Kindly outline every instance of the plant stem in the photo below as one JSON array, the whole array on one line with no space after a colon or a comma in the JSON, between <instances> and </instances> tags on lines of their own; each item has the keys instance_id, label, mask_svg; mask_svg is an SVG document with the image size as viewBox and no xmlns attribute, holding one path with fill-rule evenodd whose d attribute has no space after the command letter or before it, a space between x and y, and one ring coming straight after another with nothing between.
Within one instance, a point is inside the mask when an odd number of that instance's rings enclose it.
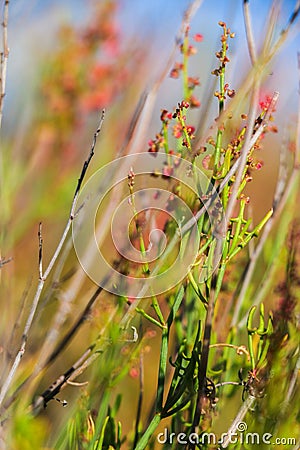
<instances>
[{"instance_id":1,"label":"plant stem","mask_svg":"<svg viewBox=\"0 0 300 450\"><path fill-rule=\"evenodd\" d=\"M161 420L161 413L156 413L145 432L142 436L135 448L134 450L144 450L146 447L150 439L154 433Z\"/></svg>"}]
</instances>

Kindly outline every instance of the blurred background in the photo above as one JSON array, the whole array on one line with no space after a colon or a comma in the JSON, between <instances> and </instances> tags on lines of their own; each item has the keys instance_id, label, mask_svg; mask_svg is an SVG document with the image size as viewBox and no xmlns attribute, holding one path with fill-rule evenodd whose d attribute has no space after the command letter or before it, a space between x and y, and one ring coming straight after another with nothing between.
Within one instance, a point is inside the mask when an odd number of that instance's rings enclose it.
<instances>
[{"instance_id":1,"label":"blurred background","mask_svg":"<svg viewBox=\"0 0 300 450\"><path fill-rule=\"evenodd\" d=\"M9 351L20 338L22 317L12 334L25 293L29 299L36 287L38 275L38 222L43 221L44 259L46 265L53 253L66 222L78 175L89 150L101 109L106 108L106 117L88 176L121 153L148 151L148 142L160 129L161 109L171 110L182 98L182 82L167 75L160 85L146 129L124 151L124 144L130 137L131 121L144 93L150 91L164 69L174 46L184 13L189 4L187 0L153 0L149 2L138 0L42 0L20 0L10 4L8 30L9 55L1 141L1 256L12 260L1 273L1 340L4 375L11 356ZM198 53L190 59L190 72L201 80L195 91L201 106L191 114L191 121L204 123L203 140L207 137L210 125L218 114L217 100L213 96L215 79L210 73L217 65L215 53L220 48L220 19L236 33L229 50L230 62L226 77L232 89L239 90L251 66L246 41L241 0L204 0L191 23L191 36L199 32L204 38L195 45ZM257 223L272 205L282 145L291 139L298 111L299 82L297 56L300 46L299 23L296 23L286 42L265 70L264 84L261 90L261 102L275 91L281 93L274 118L279 132L266 137L261 153L262 167L249 189L254 212L254 219ZM93 291L94 285L76 265L76 256L71 252L61 274L66 282L42 298L24 361L24 371L19 375L20 382L30 373L35 354L44 344L45 329L49 320L63 301L66 309L63 322L65 328L71 326ZM104 295L88 321L60 361L32 389L31 394L48 386L59 372L67 368L100 330L104 320L111 312L109 295ZM273 1L252 0L250 4L255 40L258 50L262 48ZM287 24L296 3L291 0L284 0L280 3L271 40L275 40ZM135 373L133 369L125 383L124 393L128 403L137 397ZM151 392L156 365L151 363L151 347L155 348L155 336L150 334L151 346L147 347L146 357L150 374L146 387ZM48 412L55 424L57 406L53 401ZM177 49L173 63L181 58ZM238 108L246 108L248 98ZM66 396L72 397L72 389Z\"/></svg>"}]
</instances>

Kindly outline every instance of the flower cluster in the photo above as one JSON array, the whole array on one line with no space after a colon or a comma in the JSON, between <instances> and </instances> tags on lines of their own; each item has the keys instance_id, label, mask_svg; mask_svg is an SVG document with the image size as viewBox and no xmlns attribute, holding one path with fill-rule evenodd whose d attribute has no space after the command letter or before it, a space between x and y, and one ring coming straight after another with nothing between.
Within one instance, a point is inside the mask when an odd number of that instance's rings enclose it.
<instances>
[{"instance_id":1,"label":"flower cluster","mask_svg":"<svg viewBox=\"0 0 300 450\"><path fill-rule=\"evenodd\" d=\"M191 140L195 138L194 131L195 133L195 127L186 123L186 119L185 110L191 107L187 101L183 100L183 101L179 103L172 113L165 109L163 109L161 113L160 119L162 123L162 127L159 133L156 134L155 139L151 139L148 143L148 151L155 154L163 148L167 154L175 154L174 150L169 147L169 135L168 133L171 121L175 121L171 128L173 136L177 139L182 139L181 146L191 149Z\"/></svg>"},{"instance_id":2,"label":"flower cluster","mask_svg":"<svg viewBox=\"0 0 300 450\"><path fill-rule=\"evenodd\" d=\"M234 39L235 34L228 28L224 22L219 22L219 24L223 29L223 33L221 37L221 42L222 46L220 51L216 52L216 56L220 63L219 67L213 70L212 75L224 77L226 64L230 61L227 55L228 45L227 41L229 37ZM235 90L229 89L229 85L222 82L220 91L216 91L214 94L220 101L224 101L226 98L226 94L231 99L235 94Z\"/></svg>"},{"instance_id":3,"label":"flower cluster","mask_svg":"<svg viewBox=\"0 0 300 450\"><path fill-rule=\"evenodd\" d=\"M263 98L259 100L259 107L263 110L267 111L270 106L271 106L272 100L272 96L266 94ZM276 111L275 110L274 108L272 112Z\"/></svg>"},{"instance_id":4,"label":"flower cluster","mask_svg":"<svg viewBox=\"0 0 300 450\"><path fill-rule=\"evenodd\" d=\"M41 117L42 127L51 133L53 147L58 148L64 152L64 156L73 155L79 139L70 139L75 129L78 134L83 127L85 119L88 115L112 104L123 91L128 79L129 72L135 63L135 56L130 57L120 46L120 35L116 21L116 1L103 1L93 7L93 15L88 24L77 28L67 25L62 26L59 31L57 51L53 51L49 58L43 72L41 93L45 114ZM125 60L129 60L131 64L123 64Z\"/></svg>"}]
</instances>

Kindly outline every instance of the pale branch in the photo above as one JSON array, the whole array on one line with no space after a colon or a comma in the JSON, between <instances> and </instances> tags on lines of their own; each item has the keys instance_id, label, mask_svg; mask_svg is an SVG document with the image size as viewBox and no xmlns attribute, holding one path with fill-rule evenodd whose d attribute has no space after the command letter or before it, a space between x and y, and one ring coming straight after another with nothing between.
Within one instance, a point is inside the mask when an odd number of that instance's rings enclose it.
<instances>
[{"instance_id":1,"label":"pale branch","mask_svg":"<svg viewBox=\"0 0 300 450\"><path fill-rule=\"evenodd\" d=\"M21 326L22 318L24 314L25 308L26 303L32 283L32 279L30 280L29 280L27 285L22 294L20 301L20 306L18 310L18 314L15 321L10 337L7 341L12 345L15 339L17 331L20 327ZM13 358L13 353L8 351L7 352L8 354L11 361Z\"/></svg>"},{"instance_id":2,"label":"pale branch","mask_svg":"<svg viewBox=\"0 0 300 450\"><path fill-rule=\"evenodd\" d=\"M94 350L95 344L91 345L83 354L65 373L60 376L52 383L50 387L46 389L43 393L36 398L31 406L31 411L35 414L39 414L40 410L46 408L48 402L52 400L60 391L70 378L86 361L88 357Z\"/></svg>"},{"instance_id":3,"label":"pale branch","mask_svg":"<svg viewBox=\"0 0 300 450\"><path fill-rule=\"evenodd\" d=\"M285 28L283 28L277 40L273 46L272 45L272 50L269 52L268 57L266 61L266 63L270 61L273 58L285 41L291 29L294 24L300 13L300 1L298 0L297 1L294 10L291 15ZM268 43L268 39L267 41L266 39L266 43ZM270 39L269 41L272 42ZM265 51L266 49L262 50Z\"/></svg>"},{"instance_id":4,"label":"pale branch","mask_svg":"<svg viewBox=\"0 0 300 450\"><path fill-rule=\"evenodd\" d=\"M282 211L281 202L283 198L285 202L284 192L286 188L287 172L284 149L281 150L280 157L279 175L273 201L273 214L265 225L263 229L258 243L251 254L249 261L242 278L241 285L233 296L233 301L235 301L234 310L231 322L231 327L236 327L241 311L241 307L253 276L255 269L257 265L257 261L263 250L265 244L270 234L270 232L274 224L278 217L277 211L278 207ZM253 304L256 304L257 296Z\"/></svg>"},{"instance_id":5,"label":"pale branch","mask_svg":"<svg viewBox=\"0 0 300 450\"><path fill-rule=\"evenodd\" d=\"M62 248L66 239L75 215L76 204L80 189L87 170L94 153L97 138L101 130L104 119L105 112L103 109L101 116L100 121L94 136L88 158L84 162L77 184L73 198L70 211L69 218L58 245L44 273L40 274L41 264L41 247L40 236L39 239L39 282L37 288L29 313L27 320L25 324L20 347L10 370L1 388L0 395L0 406L2 405L9 388L15 376L18 367L25 352L29 332L31 328L36 312L43 289L45 282L60 254Z\"/></svg>"},{"instance_id":6,"label":"pale branch","mask_svg":"<svg viewBox=\"0 0 300 450\"><path fill-rule=\"evenodd\" d=\"M0 129L2 125L3 109L3 105L5 94L6 83L7 69L8 58L9 54L8 41L8 34L7 30L8 26L9 1L10 0L5 0L2 27L2 41L3 45L2 50L0 56Z\"/></svg>"},{"instance_id":7,"label":"pale branch","mask_svg":"<svg viewBox=\"0 0 300 450\"><path fill-rule=\"evenodd\" d=\"M75 192L71 208L70 217L71 221L74 217L75 213L76 201L83 182L83 181L92 158L94 155L95 148L97 141L98 136L101 131L105 116L105 111L103 108L101 115L99 123L97 129L94 134L92 143L89 155L85 162L84 162L80 176L78 180L77 186Z\"/></svg>"},{"instance_id":8,"label":"pale branch","mask_svg":"<svg viewBox=\"0 0 300 450\"><path fill-rule=\"evenodd\" d=\"M43 251L43 247L42 228L42 224L40 221L39 226L38 234L39 244L39 253L38 258L39 264L39 279L41 280L43 277L43 266L42 261Z\"/></svg>"},{"instance_id":9,"label":"pale branch","mask_svg":"<svg viewBox=\"0 0 300 450\"><path fill-rule=\"evenodd\" d=\"M0 269L5 265L12 261L14 259L11 257L7 258L0 258Z\"/></svg>"},{"instance_id":10,"label":"pale branch","mask_svg":"<svg viewBox=\"0 0 300 450\"><path fill-rule=\"evenodd\" d=\"M253 33L251 18L249 7L249 0L244 0L243 5L244 18L246 35L249 53L252 65L254 65L257 59L256 52L255 43Z\"/></svg>"},{"instance_id":11,"label":"pale branch","mask_svg":"<svg viewBox=\"0 0 300 450\"><path fill-rule=\"evenodd\" d=\"M46 408L49 401L53 400L58 393L69 384L74 384L73 381L81 374L98 358L100 354L103 354L106 348L111 344L111 340L108 338L104 339L101 347L98 346L99 342L102 337L100 333L94 342L89 346L72 366L65 373L61 375L41 394L36 397L30 407L30 409L34 414L38 414L43 408ZM125 339L123 342L136 343L139 337L136 328L132 326L133 337L129 339Z\"/></svg>"},{"instance_id":12,"label":"pale branch","mask_svg":"<svg viewBox=\"0 0 300 450\"><path fill-rule=\"evenodd\" d=\"M239 410L236 416L228 430L224 439L221 445L222 445L221 449L226 448L227 448L231 441L232 436L236 434L239 430L238 427L243 420L248 411L253 408L254 402L255 404L255 398L251 396L249 396L245 401Z\"/></svg>"},{"instance_id":13,"label":"pale branch","mask_svg":"<svg viewBox=\"0 0 300 450\"><path fill-rule=\"evenodd\" d=\"M241 305L251 279L255 266L255 260L259 255L263 248L263 246L269 235L271 227L276 220L283 214L286 205L298 190L299 181L300 157L300 94L298 100L299 104L296 129L296 145L293 168L291 175L289 176L287 185L283 186L283 179L284 175L279 175L279 178L275 194L273 203L275 207L274 214L264 228L260 241L255 251L255 258L250 261L250 265L237 301L237 305L232 319L231 326L235 326L239 329L244 326L246 322L246 318L244 316L237 324L239 313L239 308ZM258 305L264 297L266 292L267 284L263 283L260 287L254 300L253 305ZM299 88L299 94L300 92L300 53L298 53ZM282 163L280 167L282 172L286 171ZM284 187L284 191L282 191L283 187Z\"/></svg>"},{"instance_id":14,"label":"pale branch","mask_svg":"<svg viewBox=\"0 0 300 450\"><path fill-rule=\"evenodd\" d=\"M82 325L87 319L90 312L95 302L99 296L103 289L100 285L91 297L88 303L81 314L79 316L75 323L62 339L61 341L56 347L44 361L44 362L34 369L34 370L15 390L9 398L5 401L4 408L6 409L15 401L18 395L30 381L31 381L39 374L43 371L47 369L52 362L58 357L67 345L77 332Z\"/></svg>"}]
</instances>

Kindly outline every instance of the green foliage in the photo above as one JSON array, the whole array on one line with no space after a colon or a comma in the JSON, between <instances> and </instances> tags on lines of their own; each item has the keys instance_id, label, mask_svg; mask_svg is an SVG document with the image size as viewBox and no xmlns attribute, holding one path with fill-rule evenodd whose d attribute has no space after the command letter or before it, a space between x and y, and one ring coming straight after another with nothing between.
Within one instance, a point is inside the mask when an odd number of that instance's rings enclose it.
<instances>
[{"instance_id":1,"label":"green foliage","mask_svg":"<svg viewBox=\"0 0 300 450\"><path fill-rule=\"evenodd\" d=\"M195 46L190 44L189 14L184 18L178 58L171 70L171 78L182 78L182 95L172 110L162 109L157 134L148 143L148 151L154 159L160 151L167 156L163 172L151 174L159 186L166 186L171 193L165 212L173 212L175 195L193 211L199 234L195 261L188 267L187 276L169 291L140 300L124 296L116 298L99 287L92 292L65 236L58 247L54 266L44 272L43 263L45 244L39 227L37 270L39 276L37 294L32 294L34 287L25 292L24 299L41 299L36 311L37 322L20 337L19 329L29 311L13 304L11 315L17 317L13 333L3 337L10 344L2 359L9 364L3 373L3 422L9 448L18 450L48 448L76 450L106 450L158 448L157 434L164 425L168 436L213 434L220 436L224 429L239 432L238 422L228 423L228 415L246 423L249 432L287 438L300 432L298 375L299 369L299 266L300 262L299 225L295 220L294 203L300 186L296 154L289 180L278 179L284 188L274 200L272 209L264 210L261 220L255 220L248 185L262 167L261 152L270 133L277 131L273 124L277 94L257 102L257 95L248 106L248 114L238 112L250 90L256 91L262 74L255 62L246 84L235 90L229 88L227 69L234 35L224 22L219 22L221 29L221 50L216 53L218 67L211 73L218 80L218 90L207 95L217 99L217 118L204 142L200 139L201 121L192 125L202 106L196 94L200 83L198 77L189 77L190 57L196 54L202 37L198 32L194 37ZM34 157L23 174L24 154L21 162L8 156L2 159L3 170L9 174L3 193L2 239L10 249L15 244L6 237L10 226L15 240L24 238L27 245L29 226L41 216L59 224L76 180L73 175L76 154L82 143L80 134L86 128L88 115L105 106L116 104L117 115L111 118L109 147L118 147L114 140L119 123L128 119L122 107L126 102L123 91L127 77L133 76L138 58L131 48L122 48L115 21L115 1L107 1L96 4L91 22L84 28L63 27L58 34L58 45L41 72L41 113L28 132L25 148L39 143L42 152ZM136 180L132 167L128 174L128 206L132 213L132 223L128 227L131 243L144 259L147 253L148 219L137 211L135 200ZM197 180L197 192L192 192L179 180L172 180L176 162L174 154L191 162L191 173L198 167L207 174L208 181ZM111 265L133 279L138 275L147 280L156 263L129 264L121 255L111 252L111 242L106 241ZM175 220L158 211L154 222L175 245L169 259L162 256L160 270L168 266L178 246ZM124 155L138 133L136 125L149 106L145 97L140 103L124 140ZM18 206L27 181L37 171L41 172L30 192L19 223L12 213L14 205ZM91 152L82 169L78 187L89 166L101 125L95 134ZM183 253L191 244L191 231L187 228L180 241ZM29 245L30 252L18 253L22 270L33 252ZM175 440L164 444L163 449L179 449L183 446ZM185 448L217 448L204 441L197 446L187 443ZM240 442L227 448L265 448ZM210 215L207 207L217 192L219 197ZM259 58L259 65L268 64L271 52ZM31 405L24 405L20 400L35 397ZM179 221L183 214L181 208L173 214ZM147 149L145 130L142 136L142 148ZM77 213L72 208L67 228ZM61 396L64 389L69 400L67 405ZM124 68L125 60L131 56L133 61ZM157 93L159 82L147 97ZM248 36L249 51L253 54L251 40ZM8 261L0 260L1 271ZM44 336L43 347L36 341ZM217 224L210 224L212 215Z\"/></svg>"}]
</instances>

